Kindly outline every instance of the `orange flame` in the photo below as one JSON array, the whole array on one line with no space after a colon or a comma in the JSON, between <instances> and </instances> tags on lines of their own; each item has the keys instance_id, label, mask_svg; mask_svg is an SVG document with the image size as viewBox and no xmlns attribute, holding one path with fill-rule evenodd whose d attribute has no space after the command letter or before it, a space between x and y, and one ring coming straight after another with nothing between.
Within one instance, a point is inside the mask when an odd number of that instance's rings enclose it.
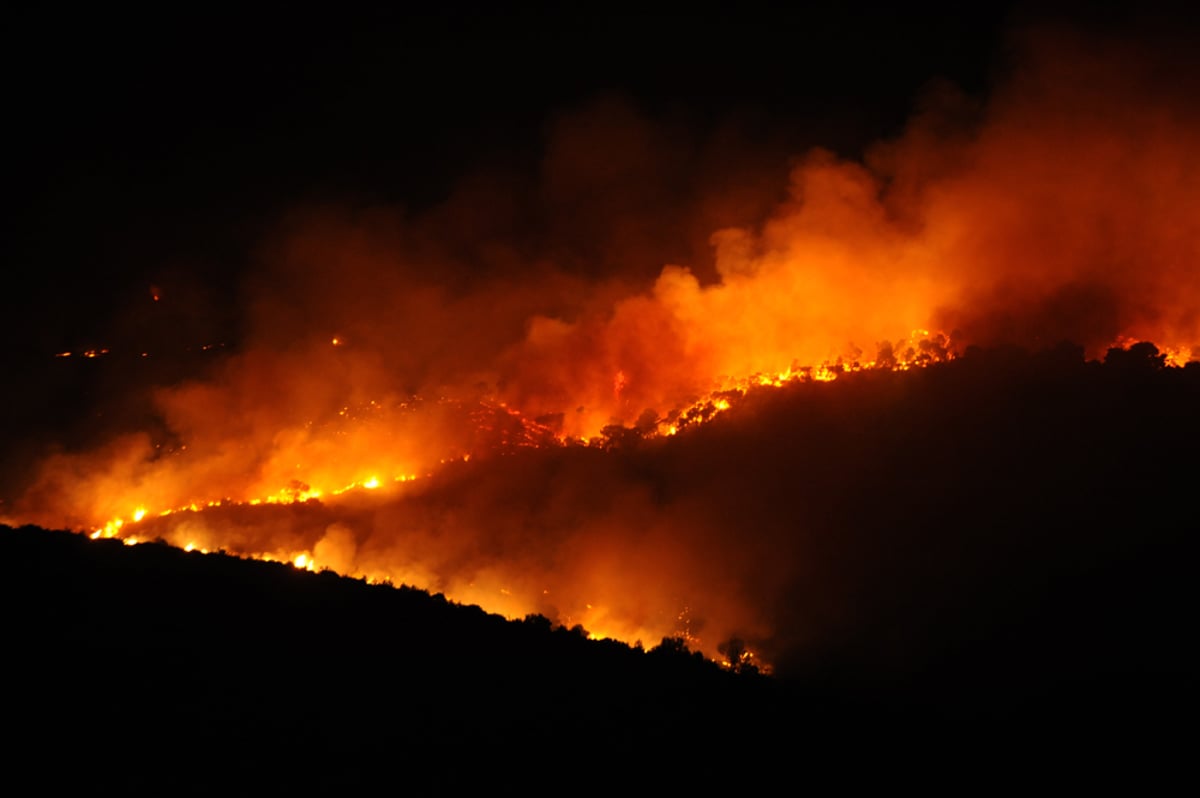
<instances>
[{"instance_id":1,"label":"orange flame","mask_svg":"<svg viewBox=\"0 0 1200 798\"><path fill-rule=\"evenodd\" d=\"M1089 47L1055 40L1029 46L1029 65L981 111L955 91L934 95L903 137L874 146L860 163L812 150L738 207L721 188L731 177L719 169L711 190L666 211L647 205L647 175L688 160L668 146L655 149L656 128L627 109L586 110L556 125L533 212L554 229L545 238L500 243L507 228L491 221L512 193L478 186L417 219L351 219L306 215L274 241L252 312L250 340L203 378L156 390L157 431L123 435L92 452L51 455L15 510L21 520L92 530L92 536L142 540L154 535L190 549L219 549L382 581L416 583L515 617L538 611L587 625L593 635L636 639L691 633L676 610L699 602L660 586L709 583L705 611L761 631L770 623L698 559L652 528L631 539L617 519L664 501L660 485L640 485L606 505L600 464L593 496L532 467L541 521L568 542L537 548L524 521L512 519L513 489L480 497L493 512L469 519L490 529L468 533L453 501L429 511L420 499L444 485L445 475L512 468L519 452L588 450L673 439L734 409L752 390L837 380L849 372L913 370L953 359L971 344L1049 345L1073 339L1095 357L1110 345L1153 339L1171 366L1189 362L1200 349L1200 150L1200 113L1191 96L1175 96L1138 57L1107 59ZM641 269L587 280L569 244L587 234L596 273L614 261ZM699 236L710 248L680 266L689 248L660 246L655 230ZM272 506L285 521L223 525L232 512ZM593 139L598 128L629 144L615 152ZM644 560L645 580L629 578L630 563ZM575 580L568 588L553 576L566 564ZM346 516L339 521L318 513L333 507ZM703 645L711 655L718 641L706 632ZM742 550L728 543L713 560ZM594 152L611 155L599 170ZM712 578L683 578L690 568Z\"/></svg>"}]
</instances>

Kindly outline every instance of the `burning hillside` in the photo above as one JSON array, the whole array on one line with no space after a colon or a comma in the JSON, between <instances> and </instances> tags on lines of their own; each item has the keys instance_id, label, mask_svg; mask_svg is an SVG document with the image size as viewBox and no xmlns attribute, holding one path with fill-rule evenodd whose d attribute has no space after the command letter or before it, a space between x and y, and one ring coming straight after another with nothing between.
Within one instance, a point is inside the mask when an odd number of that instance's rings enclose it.
<instances>
[{"instance_id":1,"label":"burning hillside","mask_svg":"<svg viewBox=\"0 0 1200 798\"><path fill-rule=\"evenodd\" d=\"M148 424L114 428L99 446L48 453L10 489L8 521L290 561L299 566L415 585L516 618L535 613L629 642L681 635L711 656L733 636L775 661L795 661L890 619L887 596L904 595L935 617L949 611L924 586L969 590L962 574L1003 579L1030 541L1016 531L1064 473L1072 485L1119 478L1116 464L1086 460L1117 444L1084 389L1107 385L1095 361L1136 341L1154 341L1149 378L1186 392L1183 366L1200 348L1200 158L1195 147L1200 120L1190 83L1164 84L1155 54L1112 43L1044 35L1025 38L1022 64L983 104L947 87L931 89L903 135L870 148L860 161L813 149L781 169L735 139L702 141L613 99L561 116L552 127L537 180L492 173L465 180L451 199L426 211L309 209L290 213L260 250L245 286L244 339L197 375L128 392L152 411ZM1029 371L995 362L969 347L1049 349L1064 340L1082 347ZM75 347L100 367L117 348ZM170 313L172 295L154 289L153 314ZM1145 442L1170 446L1157 429L1137 429ZM1121 414L1117 397L1099 403Z\"/></svg>"}]
</instances>

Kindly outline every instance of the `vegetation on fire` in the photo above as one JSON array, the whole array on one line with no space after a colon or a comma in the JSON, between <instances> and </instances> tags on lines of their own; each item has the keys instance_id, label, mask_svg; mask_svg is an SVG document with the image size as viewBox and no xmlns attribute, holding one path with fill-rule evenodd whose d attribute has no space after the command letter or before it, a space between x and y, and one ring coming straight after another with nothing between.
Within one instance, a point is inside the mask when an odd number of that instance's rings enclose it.
<instances>
[{"instance_id":1,"label":"vegetation on fire","mask_svg":"<svg viewBox=\"0 0 1200 798\"><path fill-rule=\"evenodd\" d=\"M899 785L915 772L921 793L948 772L957 795L1014 773L1025 791L1058 763L1074 790L1132 764L1140 794L1193 771L1195 504L1200 408L1200 30L1192 12L988 0L948 5L734 4L687 10L401 3L363 17L351 9L184 10L9 13L9 177L0 408L0 754L10 793L196 794L751 793Z\"/></svg>"},{"instance_id":2,"label":"vegetation on fire","mask_svg":"<svg viewBox=\"0 0 1200 798\"><path fill-rule=\"evenodd\" d=\"M712 446L745 471L738 446L764 459L802 439L817 462L757 485L764 502L797 491L806 479L823 485L829 502L802 515L811 523L838 522L805 551L820 566L818 591L800 580L777 595L779 678L736 678L757 668L740 637L718 646L728 669L691 652L685 637L668 637L646 652L614 640L589 641L586 628L532 613L517 623L417 590L154 544L136 546L31 528L0 530L10 667L9 721L32 739L52 733L86 741L104 755L104 781L114 778L126 746L162 763L186 754L205 768L175 773L167 783L152 768L125 775L144 784L217 785L248 776L280 784L379 785L399 766L418 784L461 785L492 772L431 768L433 758L453 754L477 763L598 756L626 777L647 752L686 749L693 762L725 757L779 769L774 751L805 752L806 767L837 769L867 753L917 754L933 739L944 753L979 744L1154 745L1162 756L1175 756L1180 741L1169 732L1189 710L1183 688L1194 663L1185 635L1191 605L1191 527L1181 521L1195 473L1188 458L1200 442L1200 367L1168 368L1152 344L1111 351L1103 363L1086 362L1071 345L1040 352L981 350L916 374L869 373L834 383L749 392L716 422L677 437L588 456L625 458L644 473L662 458L692 458ZM768 518L743 506L744 546L757 546L755 526ZM834 489L851 463L861 483L842 497ZM312 763L288 775L270 765L302 754Z\"/></svg>"}]
</instances>

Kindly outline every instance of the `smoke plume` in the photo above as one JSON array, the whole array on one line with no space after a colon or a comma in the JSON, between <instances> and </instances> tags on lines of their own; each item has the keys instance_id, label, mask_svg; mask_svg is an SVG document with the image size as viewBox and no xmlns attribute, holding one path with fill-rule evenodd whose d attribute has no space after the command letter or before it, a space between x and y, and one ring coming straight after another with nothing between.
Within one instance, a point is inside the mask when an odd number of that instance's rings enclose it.
<instances>
[{"instance_id":1,"label":"smoke plume","mask_svg":"<svg viewBox=\"0 0 1200 798\"><path fill-rule=\"evenodd\" d=\"M929 86L903 134L850 159L822 149L789 153L786 142L757 140L736 121L707 131L608 96L550 119L537 174L498 169L464 178L446 202L430 209L311 207L288 210L244 281L244 341L211 372L153 390L154 425L93 448L46 456L12 513L16 520L91 529L125 518L124 534L291 559L299 554L338 571L425 587L514 616L535 612L629 640L687 634L708 652L733 633L778 657L854 633L856 607L882 601L869 586L895 577L881 562L901 544L854 511L861 484L908 508L937 490L934 474L910 479L885 446L904 447L886 423L888 399L905 393L892 377L841 389L832 407L818 384L799 384L806 420L771 407L673 437L648 437L639 447L589 446L620 428L651 434L740 380L825 364L881 362L922 338L961 353L970 345L1048 347L1069 339L1094 358L1122 340L1150 340L1179 362L1200 349L1200 119L1194 76L1133 45L1042 30L1017 37L1015 65L985 100L945 85ZM906 584L947 569L913 556Z\"/></svg>"}]
</instances>

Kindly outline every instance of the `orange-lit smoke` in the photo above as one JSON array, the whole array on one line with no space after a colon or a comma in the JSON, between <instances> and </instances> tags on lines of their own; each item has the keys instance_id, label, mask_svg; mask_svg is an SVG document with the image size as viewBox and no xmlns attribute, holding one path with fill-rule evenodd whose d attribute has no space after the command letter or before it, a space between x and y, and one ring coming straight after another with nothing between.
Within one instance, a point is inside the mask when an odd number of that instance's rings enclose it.
<instances>
[{"instance_id":1,"label":"orange-lit smoke","mask_svg":"<svg viewBox=\"0 0 1200 798\"><path fill-rule=\"evenodd\" d=\"M904 135L871 148L860 162L813 149L786 164L778 147L753 148L733 126L706 139L681 127L648 120L612 98L556 120L537 181L498 172L466 179L455 196L429 212L312 210L294 213L259 253L260 268L247 280L250 339L210 375L156 390L159 428L114 439L101 450L48 457L13 518L91 529L145 508L147 530L177 543L293 558L301 554L338 570L427 587L513 615L542 611L626 638L669 635L690 624L764 640L773 633L771 586L787 581L787 562L678 483L666 499L596 451L564 444L616 424L649 428L736 380L843 360L867 362L919 329L948 334L954 347L1008 342L1036 346L1072 339L1094 355L1121 338L1152 340L1171 352L1200 352L1200 111L1185 77L1170 85L1152 54L1127 46L1043 33L1022 38L1022 66L982 104L947 87L931 87ZM230 508L158 517L158 513L212 502L297 499L313 495L328 503L250 514ZM329 498L348 488L384 487L369 510ZM547 446L545 461L510 456L517 448Z\"/></svg>"}]
</instances>

